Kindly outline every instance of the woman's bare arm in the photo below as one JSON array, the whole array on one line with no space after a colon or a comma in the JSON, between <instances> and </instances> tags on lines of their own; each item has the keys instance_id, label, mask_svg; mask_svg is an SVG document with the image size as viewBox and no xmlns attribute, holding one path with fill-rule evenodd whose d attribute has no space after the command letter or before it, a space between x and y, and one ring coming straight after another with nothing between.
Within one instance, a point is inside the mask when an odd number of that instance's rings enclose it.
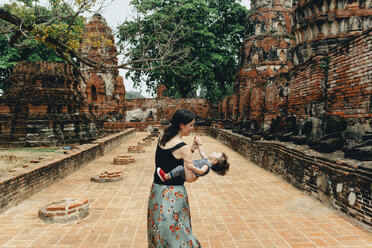
<instances>
[{"instance_id":1,"label":"woman's bare arm","mask_svg":"<svg viewBox=\"0 0 372 248\"><path fill-rule=\"evenodd\" d=\"M180 156L181 155L184 162L184 167L186 182L190 183L195 181L199 178L197 177L196 177L192 170L193 165L192 162L192 154L189 146L184 146L177 151L179 151L181 152Z\"/></svg>"}]
</instances>

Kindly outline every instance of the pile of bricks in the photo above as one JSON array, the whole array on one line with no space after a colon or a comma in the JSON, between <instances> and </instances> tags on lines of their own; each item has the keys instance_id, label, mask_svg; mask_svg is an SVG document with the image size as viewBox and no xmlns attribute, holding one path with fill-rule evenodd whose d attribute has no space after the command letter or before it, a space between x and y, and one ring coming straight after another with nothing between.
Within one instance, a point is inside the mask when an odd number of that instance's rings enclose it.
<instances>
[{"instance_id":1,"label":"pile of bricks","mask_svg":"<svg viewBox=\"0 0 372 248\"><path fill-rule=\"evenodd\" d=\"M151 140L147 139L145 140L143 141L145 142L139 142L137 143L139 147L140 146L144 147L147 146L151 146Z\"/></svg>"},{"instance_id":2,"label":"pile of bricks","mask_svg":"<svg viewBox=\"0 0 372 248\"><path fill-rule=\"evenodd\" d=\"M142 146L143 147L147 145L143 142L138 142L137 144L138 146Z\"/></svg>"},{"instance_id":3,"label":"pile of bricks","mask_svg":"<svg viewBox=\"0 0 372 248\"><path fill-rule=\"evenodd\" d=\"M73 221L85 218L89 213L89 205L87 199L72 199L68 198L70 199L65 199L57 202L53 202L40 209L38 215L44 222L49 223L64 223Z\"/></svg>"},{"instance_id":4,"label":"pile of bricks","mask_svg":"<svg viewBox=\"0 0 372 248\"><path fill-rule=\"evenodd\" d=\"M140 146L129 146L128 148L128 152L131 153L144 153L145 151L144 147Z\"/></svg>"},{"instance_id":5,"label":"pile of bricks","mask_svg":"<svg viewBox=\"0 0 372 248\"><path fill-rule=\"evenodd\" d=\"M122 156L117 156L113 159L113 163L116 164L126 164L133 163L135 161L135 157L134 159L131 155L120 155Z\"/></svg>"},{"instance_id":6,"label":"pile of bricks","mask_svg":"<svg viewBox=\"0 0 372 248\"><path fill-rule=\"evenodd\" d=\"M123 179L123 170L118 170L120 171L107 171L103 172L99 175L98 175L91 177L91 181L100 183L113 182L119 181Z\"/></svg>"}]
</instances>

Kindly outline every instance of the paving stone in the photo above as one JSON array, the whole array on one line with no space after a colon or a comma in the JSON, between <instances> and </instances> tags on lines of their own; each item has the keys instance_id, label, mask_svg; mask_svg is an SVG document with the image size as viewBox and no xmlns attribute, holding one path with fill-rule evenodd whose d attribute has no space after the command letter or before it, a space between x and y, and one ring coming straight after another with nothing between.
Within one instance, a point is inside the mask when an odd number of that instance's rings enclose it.
<instances>
[{"instance_id":1,"label":"paving stone","mask_svg":"<svg viewBox=\"0 0 372 248\"><path fill-rule=\"evenodd\" d=\"M228 154L232 169L223 177L212 173L191 184L186 184L190 203L193 231L203 247L216 248L277 247L281 248L292 247L372 247L372 232L360 226L354 221L321 204L314 199L288 184L269 172L247 161L239 154L208 136L201 136L205 152L223 151ZM136 153L136 165L112 165L112 158L126 152L129 145L142 140L148 133L137 132L136 136L107 154L97 159L88 165L8 210L0 215L0 247L70 247L106 247L124 247L139 248L147 247L146 219L147 215L147 202L154 171L154 156L156 144L146 147L146 153ZM61 199L82 197L89 200L90 213L86 218L73 223L61 224L47 224L40 220L37 215L39 209L49 203ZM98 184L90 181L90 175L117 169L126 171L127 179L113 184ZM193 137L186 137L185 141L191 144ZM198 159L199 155L195 153L193 158Z\"/></svg>"}]
</instances>

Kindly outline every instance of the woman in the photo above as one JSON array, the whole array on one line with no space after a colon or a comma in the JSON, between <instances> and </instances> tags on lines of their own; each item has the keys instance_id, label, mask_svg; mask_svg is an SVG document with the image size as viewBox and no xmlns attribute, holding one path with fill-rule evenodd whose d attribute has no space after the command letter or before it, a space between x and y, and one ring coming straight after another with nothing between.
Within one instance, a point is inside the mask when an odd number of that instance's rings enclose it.
<instances>
[{"instance_id":1,"label":"woman","mask_svg":"<svg viewBox=\"0 0 372 248\"><path fill-rule=\"evenodd\" d=\"M163 171L168 172L180 164L189 165L192 161L192 156L190 147L182 141L182 136L188 136L193 128L195 115L186 109L178 109L172 117L171 125L165 129L158 142L155 158L155 163L154 182L151 189L148 205L147 231L148 233L148 247L171 247L202 247L193 234L191 228L191 218L187 192L184 186L184 180L179 176L164 182L156 175L156 170L159 166ZM185 165L185 175L187 183L195 180L191 171Z\"/></svg>"}]
</instances>

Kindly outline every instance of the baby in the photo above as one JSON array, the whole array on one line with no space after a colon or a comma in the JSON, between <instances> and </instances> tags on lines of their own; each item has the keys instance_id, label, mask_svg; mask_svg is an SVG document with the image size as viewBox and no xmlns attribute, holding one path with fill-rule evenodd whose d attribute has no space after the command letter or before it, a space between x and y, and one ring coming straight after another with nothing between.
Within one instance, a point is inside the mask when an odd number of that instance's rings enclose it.
<instances>
[{"instance_id":1,"label":"baby","mask_svg":"<svg viewBox=\"0 0 372 248\"><path fill-rule=\"evenodd\" d=\"M204 151L202 145L201 141L195 137L195 139L192 150L193 152L193 148L197 147L197 148L202 159L197 160L193 160L193 164L190 164L188 168L192 170L195 176L195 180L201 176L207 175L211 169L216 173L220 175L225 175L229 169L229 164L227 161L227 157L224 153L220 152L216 152L212 153L207 156ZM159 177L162 181L165 181L178 176L181 176L185 182L185 173L183 165L179 165L168 173L165 173L159 166L157 169L157 173Z\"/></svg>"}]
</instances>

